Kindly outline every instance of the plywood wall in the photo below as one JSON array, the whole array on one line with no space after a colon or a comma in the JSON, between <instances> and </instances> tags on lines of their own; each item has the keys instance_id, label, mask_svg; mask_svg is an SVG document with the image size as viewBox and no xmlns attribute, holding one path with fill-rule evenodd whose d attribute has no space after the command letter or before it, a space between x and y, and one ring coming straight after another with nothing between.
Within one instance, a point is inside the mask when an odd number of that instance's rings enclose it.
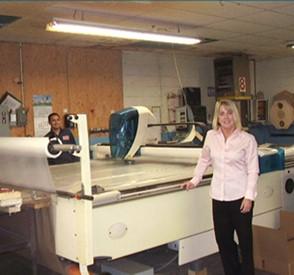
<instances>
[{"instance_id":1,"label":"plywood wall","mask_svg":"<svg viewBox=\"0 0 294 275\"><path fill-rule=\"evenodd\" d=\"M48 95L52 96L52 101L53 111L62 114L66 112L71 113L86 113L88 118L88 128L97 127L107 128L109 116L111 112L121 109L123 105L122 64L122 55L120 51L110 50L79 48L72 48L59 46L22 44L23 80L23 95L21 84L17 84L17 81L20 77L20 45L12 43L0 43L0 96L7 90L24 102L26 108L28 108L28 123L26 127L22 128L12 128L12 136L19 136L34 135L32 99L33 95Z\"/></svg>"}]
</instances>

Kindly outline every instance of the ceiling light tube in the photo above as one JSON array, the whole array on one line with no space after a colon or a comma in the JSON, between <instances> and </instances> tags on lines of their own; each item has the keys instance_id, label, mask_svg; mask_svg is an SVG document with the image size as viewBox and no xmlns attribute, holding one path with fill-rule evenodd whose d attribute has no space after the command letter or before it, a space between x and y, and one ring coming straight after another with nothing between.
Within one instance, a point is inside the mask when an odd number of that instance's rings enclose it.
<instances>
[{"instance_id":1,"label":"ceiling light tube","mask_svg":"<svg viewBox=\"0 0 294 275\"><path fill-rule=\"evenodd\" d=\"M294 49L294 40L290 40L292 41L288 41L286 45L286 47L293 49Z\"/></svg>"},{"instance_id":2,"label":"ceiling light tube","mask_svg":"<svg viewBox=\"0 0 294 275\"><path fill-rule=\"evenodd\" d=\"M53 21L47 24L46 29L48 31L59 32L88 35L108 37L125 39L138 40L158 42L179 44L190 45L198 44L202 41L196 38L172 35L163 34L148 32L144 32L112 27L104 26L99 25L94 23L83 21L71 20L55 18Z\"/></svg>"}]
</instances>

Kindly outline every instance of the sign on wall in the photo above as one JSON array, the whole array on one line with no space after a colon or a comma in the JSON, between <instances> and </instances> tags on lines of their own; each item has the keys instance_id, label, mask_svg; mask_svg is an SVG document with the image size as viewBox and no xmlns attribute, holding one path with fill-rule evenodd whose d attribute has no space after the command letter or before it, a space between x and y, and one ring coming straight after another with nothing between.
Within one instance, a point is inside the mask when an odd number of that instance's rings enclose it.
<instances>
[{"instance_id":1,"label":"sign on wall","mask_svg":"<svg viewBox=\"0 0 294 275\"><path fill-rule=\"evenodd\" d=\"M240 77L239 78L239 89L240 93L246 93L246 77L242 76Z\"/></svg>"},{"instance_id":2,"label":"sign on wall","mask_svg":"<svg viewBox=\"0 0 294 275\"><path fill-rule=\"evenodd\" d=\"M50 130L50 126L48 123L48 115L53 112L52 111L52 97L47 95L33 95L33 102L34 122L34 128L35 136L40 137L44 136Z\"/></svg>"}]
</instances>

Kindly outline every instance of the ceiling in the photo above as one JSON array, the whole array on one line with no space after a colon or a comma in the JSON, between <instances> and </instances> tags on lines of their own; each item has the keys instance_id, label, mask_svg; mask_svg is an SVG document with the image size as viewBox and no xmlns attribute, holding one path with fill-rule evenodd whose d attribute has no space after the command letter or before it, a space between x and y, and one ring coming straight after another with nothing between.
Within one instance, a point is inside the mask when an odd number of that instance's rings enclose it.
<instances>
[{"instance_id":1,"label":"ceiling","mask_svg":"<svg viewBox=\"0 0 294 275\"><path fill-rule=\"evenodd\" d=\"M0 28L0 41L6 41L66 45L82 47L99 47L129 49L144 49L152 51L172 50L190 52L198 56L220 56L244 53L258 60L294 56L294 51L286 47L287 42L294 41L294 2L288 1L167 1L51 1L11 2L0 2L0 15L16 16L20 18L12 23ZM109 39L79 35L45 32L45 25L54 17L81 20L95 22L146 31L193 36L203 38L208 42L193 46L177 46L149 43L136 41Z\"/></svg>"}]
</instances>

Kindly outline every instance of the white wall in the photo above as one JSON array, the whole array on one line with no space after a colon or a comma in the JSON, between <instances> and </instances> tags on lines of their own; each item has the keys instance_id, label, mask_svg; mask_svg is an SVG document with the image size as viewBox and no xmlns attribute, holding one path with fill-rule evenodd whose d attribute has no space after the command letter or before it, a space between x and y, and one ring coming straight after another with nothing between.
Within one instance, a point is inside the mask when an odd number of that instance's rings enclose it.
<instances>
[{"instance_id":1,"label":"white wall","mask_svg":"<svg viewBox=\"0 0 294 275\"><path fill-rule=\"evenodd\" d=\"M259 62L256 63L256 89L258 93L260 91L264 93L266 99L271 99L274 95L283 90L287 90L293 93L294 91L294 57L288 58L277 59Z\"/></svg>"},{"instance_id":2,"label":"white wall","mask_svg":"<svg viewBox=\"0 0 294 275\"><path fill-rule=\"evenodd\" d=\"M213 109L215 101L214 97L207 97L207 86L214 86L214 80L213 59L209 58L201 58L190 55L166 53L158 53L131 51L125 51L123 54L123 74L124 106L141 105L145 106L151 109L154 106L161 106L161 122L168 122L167 97L168 93L178 93L181 87L181 82L183 87L187 86L194 87L201 87L201 98L202 104L207 106L208 119L210 119L213 113ZM179 69L177 74L176 66Z\"/></svg>"}]
</instances>

